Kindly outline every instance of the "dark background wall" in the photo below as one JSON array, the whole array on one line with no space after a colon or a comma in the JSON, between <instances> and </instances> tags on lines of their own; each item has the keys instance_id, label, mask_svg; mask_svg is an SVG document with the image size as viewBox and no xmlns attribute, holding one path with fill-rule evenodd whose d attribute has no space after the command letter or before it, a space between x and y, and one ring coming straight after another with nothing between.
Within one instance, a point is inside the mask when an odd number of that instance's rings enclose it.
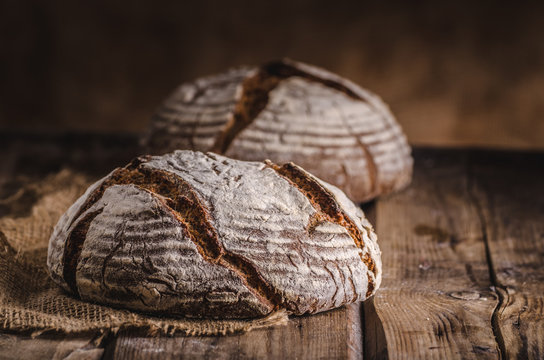
<instances>
[{"instance_id":1,"label":"dark background wall","mask_svg":"<svg viewBox=\"0 0 544 360\"><path fill-rule=\"evenodd\" d=\"M379 94L388 102L407 133L410 141L415 144L495 146L521 148L544 148L544 6L527 3L500 5L496 2L463 1L438 3L433 1L359 2L284 0L268 1L156 1L152 2L112 1L10 1L0 2L0 131L137 131L145 129L149 118L160 101L181 82L241 64L253 64L285 56L322 66L349 78Z\"/></svg>"}]
</instances>

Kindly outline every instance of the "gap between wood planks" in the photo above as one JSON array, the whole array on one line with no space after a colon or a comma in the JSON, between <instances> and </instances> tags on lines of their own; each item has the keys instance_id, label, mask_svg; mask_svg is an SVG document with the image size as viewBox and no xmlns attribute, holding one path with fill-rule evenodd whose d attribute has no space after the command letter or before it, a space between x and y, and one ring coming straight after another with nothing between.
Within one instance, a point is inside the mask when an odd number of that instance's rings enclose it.
<instances>
[{"instance_id":1,"label":"gap between wood planks","mask_svg":"<svg viewBox=\"0 0 544 360\"><path fill-rule=\"evenodd\" d=\"M364 348L365 358L405 358L425 356L432 358L439 356L466 357L484 356L491 358L502 355L492 323L492 314L499 306L497 293L489 274L491 265L485 254L485 239L481 232L482 224L475 211L475 195L469 196L467 186L472 186L473 180L468 181L468 151L441 151L432 150L428 151L416 151L416 169L413 186L405 192L378 201L377 218L374 222L381 237L384 267L388 268L381 290L372 301L364 304L365 341ZM470 299L478 293L476 300Z\"/></svg>"},{"instance_id":2,"label":"gap between wood planks","mask_svg":"<svg viewBox=\"0 0 544 360\"><path fill-rule=\"evenodd\" d=\"M416 149L416 170L413 186L405 192L379 200L378 208L377 230L381 237L384 265L390 271L373 301L364 303L365 343L365 358L406 358L451 356L473 358L483 356L490 358L543 358L544 300L542 294L544 279L542 264L544 260L543 221L544 199L541 194L541 180L544 176L543 154L477 150L458 150ZM450 292L454 287L466 288L468 297L461 303L444 295L461 298ZM416 221L436 226L421 232L415 236L409 232ZM425 256L430 262L419 264L421 272L417 271L417 256ZM436 248L435 240L451 248ZM490 299L495 299L482 308L481 300ZM464 267L468 280L459 278ZM433 326L425 323L425 316L429 316ZM380 329L385 327L385 335L379 335Z\"/></svg>"},{"instance_id":3,"label":"gap between wood planks","mask_svg":"<svg viewBox=\"0 0 544 360\"><path fill-rule=\"evenodd\" d=\"M361 304L361 322L363 330L363 342L362 347L364 360L371 359L388 359L386 338L382 322L377 313L374 303L374 297L370 298ZM376 224L376 204L374 200L372 202L360 205L366 217L374 227Z\"/></svg>"},{"instance_id":4,"label":"gap between wood planks","mask_svg":"<svg viewBox=\"0 0 544 360\"><path fill-rule=\"evenodd\" d=\"M494 314L498 331L504 342L504 358L533 359L544 359L544 273L542 265L544 261L544 196L542 196L542 179L544 179L544 153L506 153L477 151L473 153L471 164L477 186L473 187L475 197L480 205L480 215L485 219L482 223L486 230L489 254L498 286L496 289L502 297L500 307Z\"/></svg>"},{"instance_id":5,"label":"gap between wood planks","mask_svg":"<svg viewBox=\"0 0 544 360\"><path fill-rule=\"evenodd\" d=\"M504 294L507 294L505 287L499 284L493 263L493 261L490 250L486 219L483 213L482 205L474 192L475 190L475 179L474 166L472 158L469 152L467 163L467 191L472 202L475 207L481 226L482 235L482 239L484 243L486 261L488 266L489 276L492 286L491 290L497 295L498 302L493 311L491 319L491 327L497 343L499 351L499 355L501 359L506 359L506 349L504 339L500 329L498 315L499 310L503 307L505 299Z\"/></svg>"},{"instance_id":6,"label":"gap between wood planks","mask_svg":"<svg viewBox=\"0 0 544 360\"><path fill-rule=\"evenodd\" d=\"M487 196L495 196L506 185L514 185L511 180L518 176L525 178L529 175L542 175L542 170L533 168L542 163L543 157L533 157L524 164L518 166L518 170L525 166L532 169L523 172L524 176L517 174L505 174L506 179L489 191L486 186L493 183L494 176L502 176L501 171L511 171L514 164L524 157L518 154L512 155L508 152L496 152L489 161L489 173L482 172L482 164L488 153L480 151L416 149L416 154L430 154L429 158L436 158L436 154L447 153L465 154L464 161L467 184L468 200L474 207L481 231L486 263L493 292L498 298L498 303L492 310L490 328L495 338L498 350L503 357L517 357L510 354L517 354L519 359L530 354L538 358L542 343L535 344L535 335L531 340L529 331L534 331L533 323L540 327L538 320L532 321L526 317L534 316L534 303L536 290L527 297L525 278L527 273L522 272L516 280L516 275L511 276L505 269L505 259L515 258L515 254L511 254L502 249L504 239L498 239L496 227L502 226L500 216L495 220L495 214ZM1 146L7 151L8 166L3 166L0 173L5 180L13 178L23 170L35 175L58 168L60 163L77 166L85 165L85 170L101 168L124 164L130 157L131 150L127 147L120 148L118 142L111 140L114 145L102 146L90 146L96 142L89 140L82 145L72 139L69 147L61 142L42 140L39 145L17 146L22 139L8 141ZM387 339L385 335L382 321L376 312L375 299L364 303L361 316L365 324L364 351L365 359L371 359L373 354L382 359L393 354L388 354ZM537 210L541 203L533 201L529 210L517 215L518 225L528 225L521 220L532 210ZM18 338L28 346L28 351L39 346L31 345L31 339L5 333L4 339ZM100 347L112 348L120 337L112 336L102 343ZM513 224L510 228L502 229L500 235L514 237L516 241L524 239L516 234L507 233L512 230ZM544 253L542 246L537 244L532 247L526 244L523 250ZM376 218L371 215L377 211L371 207L363 209L376 225ZM535 186L537 180L528 181L524 179L522 186L533 185L533 191L540 188ZM82 148L101 148L97 153L87 154ZM538 282L542 276L542 271L535 269L533 275ZM54 342L54 339L43 335L41 343ZM317 318L309 317L300 320L301 324L306 321L313 323ZM72 347L67 341L55 338L63 343L62 348ZM75 153L82 156L74 156L72 151L60 151L60 149L75 148ZM343 321L339 312L335 315L327 314L322 316L331 316ZM16 347L19 353L26 347L20 342ZM535 225L533 230L537 236L542 227ZM529 265L523 263L523 259L516 259L515 265ZM102 147L120 149L112 153ZM517 195L526 194L516 186ZM504 167L502 160L504 156L509 159ZM524 312L525 304L533 311ZM319 331L322 327L313 327L311 331ZM525 204L519 201L513 205L521 206ZM521 305L515 302L519 299L523 300ZM532 283L534 289L542 288ZM100 144L103 145L108 141L100 140ZM263 336L256 333L253 338ZM482 174L488 177L482 181ZM518 347L512 351L513 344ZM67 158L60 159L59 154ZM89 158L89 162L80 160ZM45 156L44 149L49 149ZM39 166L35 165L40 158ZM341 353L346 354L345 348ZM417 162L423 160L416 158ZM46 347L51 348L52 343Z\"/></svg>"}]
</instances>

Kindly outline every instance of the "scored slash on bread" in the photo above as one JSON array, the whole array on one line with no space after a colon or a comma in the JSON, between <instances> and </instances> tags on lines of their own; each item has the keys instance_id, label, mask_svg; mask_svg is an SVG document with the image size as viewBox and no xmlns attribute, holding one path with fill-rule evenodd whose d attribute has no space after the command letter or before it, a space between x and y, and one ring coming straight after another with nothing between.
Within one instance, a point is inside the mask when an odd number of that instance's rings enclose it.
<instances>
[{"instance_id":1,"label":"scored slash on bread","mask_svg":"<svg viewBox=\"0 0 544 360\"><path fill-rule=\"evenodd\" d=\"M152 313L201 318L248 318L264 316L275 310L284 309L293 314L316 313L368 298L375 292L381 280L381 259L376 236L364 215L340 190L318 179L292 163L280 166L270 162L249 162L234 160L216 154L188 151L177 151L168 155L140 157L125 167L117 169L96 183L61 217L50 239L48 265L52 278L65 289L86 300Z\"/></svg>"},{"instance_id":2,"label":"scored slash on bread","mask_svg":"<svg viewBox=\"0 0 544 360\"><path fill-rule=\"evenodd\" d=\"M235 68L218 75L206 77L181 85L162 105L153 116L148 133L143 141L147 152L159 154L179 149L188 149L206 152L211 151L237 159L251 161L270 159L277 163L294 162L320 178L342 189L353 201L362 202L405 187L411 180L413 162L405 135L385 103L376 95L346 79L317 67L286 59L259 66Z\"/></svg>"}]
</instances>

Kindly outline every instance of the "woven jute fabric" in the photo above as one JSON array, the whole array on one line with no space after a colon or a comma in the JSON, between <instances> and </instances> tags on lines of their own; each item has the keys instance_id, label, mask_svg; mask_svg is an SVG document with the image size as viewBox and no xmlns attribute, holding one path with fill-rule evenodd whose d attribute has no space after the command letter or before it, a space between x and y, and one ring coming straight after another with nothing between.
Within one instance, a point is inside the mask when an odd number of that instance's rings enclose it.
<instances>
[{"instance_id":1,"label":"woven jute fabric","mask_svg":"<svg viewBox=\"0 0 544 360\"><path fill-rule=\"evenodd\" d=\"M46 263L48 240L56 223L62 214L84 191L90 184L90 180L84 175L67 170L46 177L38 182L30 182L11 195L0 200L0 205L5 209L13 209L0 218L0 328L5 330L42 332L52 330L68 333L95 331L116 331L122 328L137 328L153 333L195 335L215 335L242 332L273 325L285 324L288 320L286 312L276 312L265 318L250 320L198 320L149 316L134 312L82 301L73 297L61 289L49 278Z\"/></svg>"}]
</instances>

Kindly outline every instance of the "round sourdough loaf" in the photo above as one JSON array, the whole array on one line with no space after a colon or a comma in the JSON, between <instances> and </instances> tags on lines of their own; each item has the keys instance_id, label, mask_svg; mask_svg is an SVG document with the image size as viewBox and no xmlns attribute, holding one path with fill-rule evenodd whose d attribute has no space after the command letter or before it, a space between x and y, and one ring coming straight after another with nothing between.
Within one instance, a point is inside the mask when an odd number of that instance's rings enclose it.
<instances>
[{"instance_id":1,"label":"round sourdough loaf","mask_svg":"<svg viewBox=\"0 0 544 360\"><path fill-rule=\"evenodd\" d=\"M361 202L406 186L411 180L413 159L406 138L387 106L374 94L343 78L319 68L289 60L284 60L257 67L236 68L219 75L203 78L181 85L162 105L153 117L147 136L142 140L148 153L159 154L179 149L190 149L200 151L211 151L241 160L260 161L267 159L280 163L293 161L318 177L342 189L353 201Z\"/></svg>"},{"instance_id":2,"label":"round sourdough loaf","mask_svg":"<svg viewBox=\"0 0 544 360\"><path fill-rule=\"evenodd\" d=\"M363 213L338 189L316 178L292 163L280 166L270 162L248 162L230 159L216 154L187 151L177 151L163 156L137 158L125 167L117 169L91 186L68 210L58 222L50 239L48 255L48 267L55 282L82 299L145 312L200 318L249 318L263 316L281 308L296 315L324 311L367 298L375 292L381 282L381 261L376 235Z\"/></svg>"}]
</instances>

